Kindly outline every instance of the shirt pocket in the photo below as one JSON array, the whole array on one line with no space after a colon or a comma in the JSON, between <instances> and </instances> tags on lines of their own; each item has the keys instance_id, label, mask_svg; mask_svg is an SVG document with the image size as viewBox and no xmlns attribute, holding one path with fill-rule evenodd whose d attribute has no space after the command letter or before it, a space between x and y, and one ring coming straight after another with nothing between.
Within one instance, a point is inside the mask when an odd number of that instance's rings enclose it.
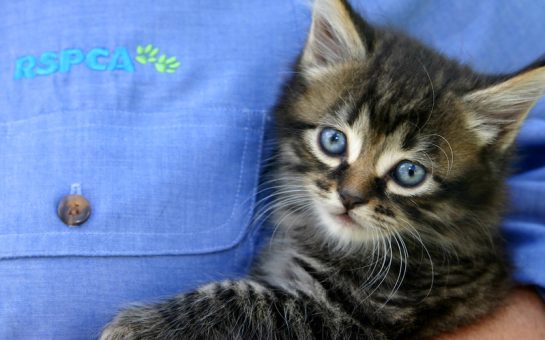
<instances>
[{"instance_id":1,"label":"shirt pocket","mask_svg":"<svg viewBox=\"0 0 545 340\"><path fill-rule=\"evenodd\" d=\"M0 194L3 204L0 214L0 257L54 256L163 255L194 254L220 251L236 246L248 232L254 208L267 112L227 107L177 108L161 112L142 112L111 110L76 110L51 112L20 121L0 124L0 144L2 161L0 165ZM89 219L79 227L71 228L63 224L57 215L57 203L68 194L73 183L79 183L83 194L90 202L92 211Z\"/></svg>"}]
</instances>

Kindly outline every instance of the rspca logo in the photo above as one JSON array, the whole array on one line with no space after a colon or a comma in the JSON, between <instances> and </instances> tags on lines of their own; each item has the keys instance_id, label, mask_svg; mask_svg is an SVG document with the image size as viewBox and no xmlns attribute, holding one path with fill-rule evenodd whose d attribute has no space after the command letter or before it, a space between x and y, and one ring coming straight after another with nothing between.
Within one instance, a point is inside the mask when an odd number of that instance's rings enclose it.
<instances>
[{"instance_id":1,"label":"rspca logo","mask_svg":"<svg viewBox=\"0 0 545 340\"><path fill-rule=\"evenodd\" d=\"M136 55L133 60L127 48L123 47L118 47L112 50L97 47L91 49L86 52L82 49L74 48L65 49L58 52L49 51L43 53L38 57L31 55L23 56L16 59L15 66L14 79L17 80L27 78L31 79L40 76L48 76L57 73L68 73L75 67L85 67L90 70L103 72L108 71L121 71L130 73L135 72L135 62L144 65L153 65L157 72L170 74L175 72L180 67L180 63L176 57L160 54L159 49L150 44L143 46L138 46L136 50Z\"/></svg>"}]
</instances>

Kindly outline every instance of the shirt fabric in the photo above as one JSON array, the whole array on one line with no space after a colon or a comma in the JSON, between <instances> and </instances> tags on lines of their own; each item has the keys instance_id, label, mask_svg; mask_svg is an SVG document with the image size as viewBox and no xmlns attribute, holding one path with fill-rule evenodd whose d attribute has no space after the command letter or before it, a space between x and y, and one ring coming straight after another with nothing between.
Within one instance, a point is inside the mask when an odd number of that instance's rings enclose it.
<instances>
[{"instance_id":1,"label":"shirt fabric","mask_svg":"<svg viewBox=\"0 0 545 340\"><path fill-rule=\"evenodd\" d=\"M259 224L253 223L260 169L273 137L270 109L305 40L310 21L310 9L303 0L216 1L206 0L131 2L123 0L107 2L81 1L25 0L0 3L0 85L0 203L0 339L93 339L120 306L137 301L156 301L209 281L245 275L259 243L264 242ZM534 1L480 1L372 0L352 2L372 22L395 26L483 72L513 71L545 52L543 37L545 5ZM522 154L516 174L510 180L514 208L503 225L517 269L517 280L545 287L545 207L540 199L545 193L545 107L541 103L531 113L518 140ZM79 228L69 228L55 215L58 202L77 182L92 208L91 218Z\"/></svg>"}]
</instances>

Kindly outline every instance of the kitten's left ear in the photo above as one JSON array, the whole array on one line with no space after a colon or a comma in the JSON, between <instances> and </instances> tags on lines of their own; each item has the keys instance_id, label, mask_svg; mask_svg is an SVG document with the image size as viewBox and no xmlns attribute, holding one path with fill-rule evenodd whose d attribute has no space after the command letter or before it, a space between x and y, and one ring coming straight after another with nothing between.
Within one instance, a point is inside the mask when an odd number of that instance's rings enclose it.
<instances>
[{"instance_id":1,"label":"kitten's left ear","mask_svg":"<svg viewBox=\"0 0 545 340\"><path fill-rule=\"evenodd\" d=\"M530 110L545 91L545 62L536 62L536 66L531 66L502 82L493 85L487 88L474 91L464 96L463 101L468 111L468 126L477 133L483 145L494 144L503 152L511 146L514 141L520 127Z\"/></svg>"},{"instance_id":2,"label":"kitten's left ear","mask_svg":"<svg viewBox=\"0 0 545 340\"><path fill-rule=\"evenodd\" d=\"M312 23L307 42L302 55L301 64L305 69L330 66L353 58L361 58L366 56L367 50L360 34L365 21L357 15L346 0L314 0L313 6ZM365 27L369 31L371 28Z\"/></svg>"}]
</instances>

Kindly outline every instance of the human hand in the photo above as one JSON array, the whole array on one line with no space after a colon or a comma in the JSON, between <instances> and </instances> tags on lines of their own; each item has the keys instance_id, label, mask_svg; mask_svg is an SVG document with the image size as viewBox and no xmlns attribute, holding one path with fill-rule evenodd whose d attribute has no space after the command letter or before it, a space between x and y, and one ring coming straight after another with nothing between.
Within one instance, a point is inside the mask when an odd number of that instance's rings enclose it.
<instances>
[{"instance_id":1,"label":"human hand","mask_svg":"<svg viewBox=\"0 0 545 340\"><path fill-rule=\"evenodd\" d=\"M501 308L491 315L476 323L450 333L439 336L437 340L492 340L511 339L538 340L545 339L545 304L532 287L518 287L508 297L506 303Z\"/></svg>"}]
</instances>

